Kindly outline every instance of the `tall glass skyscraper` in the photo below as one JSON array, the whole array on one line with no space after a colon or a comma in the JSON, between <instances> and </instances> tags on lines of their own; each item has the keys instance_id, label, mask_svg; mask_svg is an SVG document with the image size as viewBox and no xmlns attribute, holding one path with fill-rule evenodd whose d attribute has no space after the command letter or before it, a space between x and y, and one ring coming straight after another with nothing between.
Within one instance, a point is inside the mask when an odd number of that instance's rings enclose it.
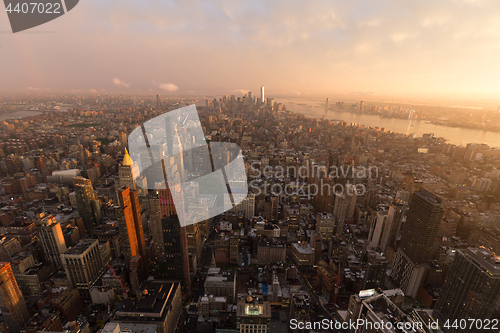
<instances>
[{"instance_id":1,"label":"tall glass skyscraper","mask_svg":"<svg viewBox=\"0 0 500 333\"><path fill-rule=\"evenodd\" d=\"M490 251L484 248L469 248L464 250L458 250L452 263L444 284L441 297L438 302L433 315L444 324L448 319L452 327L455 320L468 319L482 319L484 324L484 319L493 319L493 312L500 297L500 258ZM481 327L475 325L469 330L470 323L467 321L467 331L476 332L482 332ZM464 331L459 324L457 330L447 330L453 332Z\"/></svg>"}]
</instances>

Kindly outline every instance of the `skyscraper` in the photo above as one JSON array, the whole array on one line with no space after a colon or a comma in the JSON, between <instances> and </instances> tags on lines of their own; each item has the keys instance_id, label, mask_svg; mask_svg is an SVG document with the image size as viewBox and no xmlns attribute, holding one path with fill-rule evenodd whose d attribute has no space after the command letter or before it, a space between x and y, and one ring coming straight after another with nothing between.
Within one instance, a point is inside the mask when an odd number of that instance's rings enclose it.
<instances>
[{"instance_id":1,"label":"skyscraper","mask_svg":"<svg viewBox=\"0 0 500 333\"><path fill-rule=\"evenodd\" d=\"M124 250L127 261L134 256L141 256L143 261L147 261L146 252L145 240L141 216L142 207L139 200L137 191L131 190L127 187L123 187L118 192L118 197L120 205L120 209L117 215L120 233L121 247Z\"/></svg>"},{"instance_id":2,"label":"skyscraper","mask_svg":"<svg viewBox=\"0 0 500 333\"><path fill-rule=\"evenodd\" d=\"M365 273L363 283L362 289L374 289L379 287L383 288L385 279L388 262L386 258L380 253L372 251L368 251L368 262Z\"/></svg>"},{"instance_id":3,"label":"skyscraper","mask_svg":"<svg viewBox=\"0 0 500 333\"><path fill-rule=\"evenodd\" d=\"M368 238L368 243L367 248L370 250L378 249L380 245L381 240L383 231L386 226L388 218L388 211L384 210L381 210L369 217L370 223L370 230Z\"/></svg>"},{"instance_id":4,"label":"skyscraper","mask_svg":"<svg viewBox=\"0 0 500 333\"><path fill-rule=\"evenodd\" d=\"M167 277L169 279L179 280L183 281L184 286L189 290L191 284L190 280L189 261L189 257L187 243L186 227L181 227L178 217L175 214L161 219L162 227L165 256L165 261Z\"/></svg>"},{"instance_id":5,"label":"skyscraper","mask_svg":"<svg viewBox=\"0 0 500 333\"><path fill-rule=\"evenodd\" d=\"M444 212L442 204L442 198L423 188L419 191L414 193L413 197L410 203L404 230L402 233L402 238L394 260L391 278L393 283L398 287L402 289L404 293L410 296L415 297L424 273L426 264L429 259L433 244L443 216Z\"/></svg>"},{"instance_id":6,"label":"skyscraper","mask_svg":"<svg viewBox=\"0 0 500 333\"><path fill-rule=\"evenodd\" d=\"M348 201L345 194L337 193L335 195L335 202L333 212L333 214L335 218L336 223L336 227L335 234L340 235L344 234L343 233L343 228L346 217L348 206Z\"/></svg>"},{"instance_id":7,"label":"skyscraper","mask_svg":"<svg viewBox=\"0 0 500 333\"><path fill-rule=\"evenodd\" d=\"M123 160L119 167L119 182L120 188L127 187L132 190L137 190L135 181L135 177L139 175L139 168L138 164L133 162L126 148L125 147L125 152Z\"/></svg>"},{"instance_id":8,"label":"skyscraper","mask_svg":"<svg viewBox=\"0 0 500 333\"><path fill-rule=\"evenodd\" d=\"M75 192L78 211L80 216L83 220L85 228L87 233L91 232L97 225L101 223L101 204L93 188L92 184L90 180L82 177L74 177L73 181Z\"/></svg>"},{"instance_id":9,"label":"skyscraper","mask_svg":"<svg viewBox=\"0 0 500 333\"><path fill-rule=\"evenodd\" d=\"M500 258L490 251L484 248L469 248L464 250L458 250L452 263L444 284L441 297L438 302L434 312L434 316L444 323L446 320L450 320L452 327L455 320L468 319L474 319L475 321L487 319L493 319L493 313L500 296ZM459 327L455 331L451 328L450 332L465 331ZM480 327L472 327L473 331L481 331Z\"/></svg>"},{"instance_id":10,"label":"skyscraper","mask_svg":"<svg viewBox=\"0 0 500 333\"><path fill-rule=\"evenodd\" d=\"M56 222L55 218L51 214L41 220L37 226L38 236L43 249L45 254L49 260L53 263L56 268L62 268L61 255L67 249L62 231L61 225Z\"/></svg>"},{"instance_id":11,"label":"skyscraper","mask_svg":"<svg viewBox=\"0 0 500 333\"><path fill-rule=\"evenodd\" d=\"M387 222L384 228L380 244L380 248L382 252L386 252L387 247L395 246L397 236L400 231L402 223L405 217L408 209L408 205L406 202L398 201L392 204L389 209Z\"/></svg>"},{"instance_id":12,"label":"skyscraper","mask_svg":"<svg viewBox=\"0 0 500 333\"><path fill-rule=\"evenodd\" d=\"M264 86L262 86L261 89L261 100L262 104L265 104L265 97L264 90Z\"/></svg>"},{"instance_id":13,"label":"skyscraper","mask_svg":"<svg viewBox=\"0 0 500 333\"><path fill-rule=\"evenodd\" d=\"M162 107L161 106L161 97L158 93L156 96L157 109L158 108Z\"/></svg>"},{"instance_id":14,"label":"skyscraper","mask_svg":"<svg viewBox=\"0 0 500 333\"><path fill-rule=\"evenodd\" d=\"M97 239L81 239L78 244L68 249L61 256L61 260L65 269L66 274L73 287L79 291L82 298L90 299L90 290L105 272L105 268L111 259L111 254L109 248L109 243L106 242L101 245Z\"/></svg>"},{"instance_id":15,"label":"skyscraper","mask_svg":"<svg viewBox=\"0 0 500 333\"><path fill-rule=\"evenodd\" d=\"M24 298L15 279L10 263L4 262L0 262L0 309L4 318L10 333L18 333L23 328L25 324L30 318L28 310L26 306Z\"/></svg>"},{"instance_id":16,"label":"skyscraper","mask_svg":"<svg viewBox=\"0 0 500 333\"><path fill-rule=\"evenodd\" d=\"M426 263L429 259L432 247L444 213L444 209L442 205L442 198L434 194L427 190L422 188L419 192L415 192L411 201L404 230L402 234L401 245L400 247L411 260L416 264Z\"/></svg>"}]
</instances>

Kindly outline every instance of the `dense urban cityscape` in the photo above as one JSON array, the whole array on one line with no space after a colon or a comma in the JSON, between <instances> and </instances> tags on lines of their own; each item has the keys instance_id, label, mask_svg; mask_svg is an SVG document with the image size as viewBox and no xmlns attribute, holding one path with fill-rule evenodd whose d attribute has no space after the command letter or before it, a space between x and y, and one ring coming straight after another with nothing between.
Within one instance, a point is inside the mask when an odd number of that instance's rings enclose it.
<instances>
[{"instance_id":1,"label":"dense urban cityscape","mask_svg":"<svg viewBox=\"0 0 500 333\"><path fill-rule=\"evenodd\" d=\"M293 107L266 97L262 86L259 96L181 97L114 95L54 95L32 94L4 96L0 101L0 111L7 115L17 111L38 111L22 118L5 117L0 128L1 221L0 258L0 332L131 333L208 332L229 333L312 332L500 332L500 148L472 142L456 145L431 133L420 136L392 131L329 118L332 109L422 121L446 121L446 114L368 102L325 102L316 118L294 112ZM220 215L215 208L226 200L196 180L203 175L198 158L179 142L149 145L143 123L188 105L196 105L206 143L231 142L240 146L246 173L244 195L228 185L230 198L239 202ZM148 187L142 159L133 159L128 135L142 128L148 149L166 150L173 144L191 169L183 206L177 205L169 188ZM448 124L499 131L498 111L463 113ZM196 223L182 226L178 214L188 214ZM194 141L188 132L179 129L178 138Z\"/></svg>"}]
</instances>

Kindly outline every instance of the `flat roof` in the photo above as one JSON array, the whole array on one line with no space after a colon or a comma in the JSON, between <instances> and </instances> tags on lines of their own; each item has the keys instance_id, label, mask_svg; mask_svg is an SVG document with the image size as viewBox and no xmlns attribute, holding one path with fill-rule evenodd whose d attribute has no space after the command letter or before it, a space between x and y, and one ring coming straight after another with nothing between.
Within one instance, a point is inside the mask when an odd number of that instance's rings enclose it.
<instances>
[{"instance_id":1,"label":"flat roof","mask_svg":"<svg viewBox=\"0 0 500 333\"><path fill-rule=\"evenodd\" d=\"M101 333L117 333L121 332L142 333L155 333L157 330L157 324L146 324L130 323L126 323L108 322L102 329Z\"/></svg>"}]
</instances>

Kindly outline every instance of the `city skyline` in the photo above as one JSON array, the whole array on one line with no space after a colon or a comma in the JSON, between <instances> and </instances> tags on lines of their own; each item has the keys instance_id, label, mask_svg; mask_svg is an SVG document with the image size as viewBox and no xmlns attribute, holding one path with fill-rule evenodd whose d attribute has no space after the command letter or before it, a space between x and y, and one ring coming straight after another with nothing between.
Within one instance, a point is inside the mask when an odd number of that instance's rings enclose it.
<instances>
[{"instance_id":1,"label":"city skyline","mask_svg":"<svg viewBox=\"0 0 500 333\"><path fill-rule=\"evenodd\" d=\"M500 73L495 61L500 38L495 8L500 4L490 1L457 1L435 3L427 2L404 4L391 1L376 6L366 1L343 3L315 2L306 4L272 3L204 3L128 4L119 8L93 1L82 3L71 14L32 30L15 34L7 34L8 20L0 22L0 53L4 62L2 76L10 79L0 81L0 90L4 92L49 92L108 93L180 95L202 94L217 95L255 91L264 82L266 93L275 96L364 96L368 99L388 98L485 101L496 104L500 86L496 79Z\"/></svg>"}]
</instances>

